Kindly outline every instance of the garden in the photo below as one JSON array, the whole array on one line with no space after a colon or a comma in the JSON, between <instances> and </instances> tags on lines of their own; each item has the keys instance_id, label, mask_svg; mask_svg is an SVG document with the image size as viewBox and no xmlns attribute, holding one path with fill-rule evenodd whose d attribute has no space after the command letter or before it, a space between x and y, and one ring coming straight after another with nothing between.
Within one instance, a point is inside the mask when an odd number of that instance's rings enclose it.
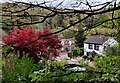
<instances>
[{"instance_id":1,"label":"garden","mask_svg":"<svg viewBox=\"0 0 120 83\"><path fill-rule=\"evenodd\" d=\"M100 4L91 4L86 0L86 3L79 1L77 3L72 4L72 8L62 8L67 6L63 6L64 1L55 6L55 7L47 3L54 3L54 1L47 1L47 0L42 3L34 2L28 2L30 3L15 1L9 2L5 2L1 4L0 9L2 9L2 14L0 17L2 17L1 23L2 27L1 31L5 33L1 36L0 51L0 63L1 67L0 72L0 82L3 83L41 83L45 82L50 83L119 83L120 81L120 51L120 10L119 12L120 6L120 2L115 1L107 2ZM88 37L93 35L103 35L108 36L113 38L118 42L115 45L106 47L103 54L95 54L94 56L90 56L84 55L84 42ZM74 45L69 51L65 51L69 58L61 59L57 58L62 56L60 56L62 46L61 43L61 39L70 39L70 38L74 39ZM76 9L77 5L79 6L83 3L87 9L82 8L82 10ZM76 63L68 63L73 60L78 62ZM98 9L94 9L94 7L98 7ZM81 3L78 5L79 2Z\"/></svg>"},{"instance_id":2,"label":"garden","mask_svg":"<svg viewBox=\"0 0 120 83\"><path fill-rule=\"evenodd\" d=\"M32 28L28 28L24 27L21 30L16 27L15 26L13 32L9 35L5 37L3 37L3 41L4 43L2 47L3 47L2 57L3 55L2 64L2 75L3 73L2 83L12 82L13 83L17 82L21 83L28 82L30 83L35 82L39 83L40 82L48 82L52 83L57 82L87 82L91 83L100 82L98 83L105 82L109 82L119 83L120 79L119 60L120 56L116 55L108 55L109 51L110 53L113 48L116 50L118 50L114 47L112 48L108 48L107 53L107 55L104 56L100 55L93 57L96 64L95 66L89 66L87 61L86 63L85 61L90 59L92 57L88 57L85 59L78 59L79 64L66 64L66 62L65 60L61 61L57 61L52 58L54 58L58 56L58 51L56 50L60 49L61 45L60 46L60 41L57 37L57 35L53 35L48 37L44 37L39 39L39 37L42 34L47 34L52 32L48 29L43 30L43 32L35 32ZM28 44L29 42L29 45L25 45Z\"/></svg>"}]
</instances>

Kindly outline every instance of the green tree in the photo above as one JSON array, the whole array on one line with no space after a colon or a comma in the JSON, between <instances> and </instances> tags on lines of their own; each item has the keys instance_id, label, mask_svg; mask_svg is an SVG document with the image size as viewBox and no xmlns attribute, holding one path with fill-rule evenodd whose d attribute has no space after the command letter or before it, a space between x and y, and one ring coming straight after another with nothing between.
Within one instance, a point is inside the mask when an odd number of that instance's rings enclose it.
<instances>
[{"instance_id":1,"label":"green tree","mask_svg":"<svg viewBox=\"0 0 120 83\"><path fill-rule=\"evenodd\" d=\"M75 37L74 36L74 30L73 29L70 29L66 30L60 33L63 37L63 38L67 39Z\"/></svg>"},{"instance_id":2,"label":"green tree","mask_svg":"<svg viewBox=\"0 0 120 83\"><path fill-rule=\"evenodd\" d=\"M115 29L106 28L102 28L96 27L98 28L94 28L89 31L85 31L87 32L84 34L89 35L96 35L100 34L108 36L115 36L117 32L117 30Z\"/></svg>"},{"instance_id":3,"label":"green tree","mask_svg":"<svg viewBox=\"0 0 120 83\"><path fill-rule=\"evenodd\" d=\"M116 27L118 31L117 37L119 45L120 45L120 19L118 19L114 22L116 23ZM120 11L117 11L116 13L117 15L115 16L120 17Z\"/></svg>"},{"instance_id":4,"label":"green tree","mask_svg":"<svg viewBox=\"0 0 120 83\"><path fill-rule=\"evenodd\" d=\"M33 61L24 57L25 58L20 59L16 58L12 53L9 57L8 56L6 60L4 57L2 67L2 72L3 78L2 79L2 83L16 83L16 82L20 83L29 82L30 81L29 77L29 74L31 74L35 71L38 71L39 69L39 65L35 64L34 63Z\"/></svg>"},{"instance_id":5,"label":"green tree","mask_svg":"<svg viewBox=\"0 0 120 83\"><path fill-rule=\"evenodd\" d=\"M111 56L109 55L119 56L120 55L119 52L120 48L119 50L119 45L117 43L116 45L109 47L106 48L104 53L106 54L104 55Z\"/></svg>"},{"instance_id":6,"label":"green tree","mask_svg":"<svg viewBox=\"0 0 120 83\"><path fill-rule=\"evenodd\" d=\"M84 30L81 28L80 27L75 35L75 45L79 47L83 47L84 46L84 42L86 38L86 36L84 34Z\"/></svg>"}]
</instances>

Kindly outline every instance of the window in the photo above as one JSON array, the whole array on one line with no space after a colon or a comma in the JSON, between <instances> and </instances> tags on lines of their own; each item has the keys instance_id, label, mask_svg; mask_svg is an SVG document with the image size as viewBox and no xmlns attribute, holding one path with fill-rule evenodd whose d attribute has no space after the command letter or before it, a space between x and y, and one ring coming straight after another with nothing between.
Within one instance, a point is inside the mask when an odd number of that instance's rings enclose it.
<instances>
[{"instance_id":1,"label":"window","mask_svg":"<svg viewBox=\"0 0 120 83\"><path fill-rule=\"evenodd\" d=\"M104 49L106 49L106 46L104 46Z\"/></svg>"},{"instance_id":2,"label":"window","mask_svg":"<svg viewBox=\"0 0 120 83\"><path fill-rule=\"evenodd\" d=\"M99 50L99 45L97 44L95 44L94 47L95 50Z\"/></svg>"},{"instance_id":3,"label":"window","mask_svg":"<svg viewBox=\"0 0 120 83\"><path fill-rule=\"evenodd\" d=\"M88 48L91 49L93 49L92 44L89 44Z\"/></svg>"}]
</instances>

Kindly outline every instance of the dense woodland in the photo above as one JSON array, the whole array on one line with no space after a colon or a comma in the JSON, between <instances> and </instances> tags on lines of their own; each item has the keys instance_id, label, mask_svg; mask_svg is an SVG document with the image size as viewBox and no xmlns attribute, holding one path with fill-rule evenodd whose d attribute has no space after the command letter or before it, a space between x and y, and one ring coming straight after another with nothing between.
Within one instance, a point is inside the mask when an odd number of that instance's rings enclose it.
<instances>
[{"instance_id":1,"label":"dense woodland","mask_svg":"<svg viewBox=\"0 0 120 83\"><path fill-rule=\"evenodd\" d=\"M23 2L13 2L11 3L7 2L1 4L2 14L1 16L2 18L1 22L2 26L2 30L4 33L2 38L3 44L1 44L2 54L2 61L0 61L2 65L2 82L5 83L9 82L12 83L19 82L17 83L31 82L29 83L36 82L36 83L43 82L51 82L49 83L57 82L55 83L64 82L70 82L93 83L107 83L105 82L114 83L119 83L120 79L120 65L119 67L120 59L119 61L120 55L120 2L116 4L116 1L101 4L97 4L103 7L96 9L91 8L98 5L91 5L86 1L86 6L89 6L88 10L81 10L52 7L53 6L44 6L40 4L27 3ZM59 51L61 47L60 43L60 39L68 39L73 38L75 42L75 45L71 52L77 51L78 56L86 57L83 53L84 49L83 48L83 41L91 35L103 35L115 38L117 40L118 44L114 46L106 48L105 54L101 55L97 55L94 57L89 56L89 57L82 59L78 59L79 65L73 64L66 64L68 60L57 61L53 58L59 57ZM95 66L90 67L88 61L92 58L96 62ZM81 70L72 70L73 67L85 68L85 71ZM47 3L42 3L45 4Z\"/></svg>"}]
</instances>

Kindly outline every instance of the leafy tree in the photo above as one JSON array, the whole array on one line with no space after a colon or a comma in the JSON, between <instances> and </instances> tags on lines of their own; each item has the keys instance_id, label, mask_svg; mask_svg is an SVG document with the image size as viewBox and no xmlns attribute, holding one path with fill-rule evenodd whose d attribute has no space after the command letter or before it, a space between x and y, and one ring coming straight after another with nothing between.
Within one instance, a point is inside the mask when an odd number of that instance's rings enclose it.
<instances>
[{"instance_id":1,"label":"leafy tree","mask_svg":"<svg viewBox=\"0 0 120 83\"><path fill-rule=\"evenodd\" d=\"M94 28L89 31L86 31L85 34L88 35L99 35L100 34L108 36L114 36L115 37L117 33L117 30L115 29L106 28L102 28L96 27L98 28Z\"/></svg>"},{"instance_id":2,"label":"leafy tree","mask_svg":"<svg viewBox=\"0 0 120 83\"><path fill-rule=\"evenodd\" d=\"M86 38L86 36L84 34L84 30L81 28L80 27L75 35L75 42L76 46L81 47L85 46L84 45L84 42Z\"/></svg>"},{"instance_id":3,"label":"leafy tree","mask_svg":"<svg viewBox=\"0 0 120 83\"><path fill-rule=\"evenodd\" d=\"M62 15L58 15L57 19L58 17L58 22L59 26L64 28L65 27L64 20L64 16Z\"/></svg>"},{"instance_id":4,"label":"leafy tree","mask_svg":"<svg viewBox=\"0 0 120 83\"><path fill-rule=\"evenodd\" d=\"M105 50L105 55L110 56L110 55L119 56L120 55L119 52L120 48L119 50L119 45L117 43L116 45L109 47L108 46Z\"/></svg>"},{"instance_id":5,"label":"leafy tree","mask_svg":"<svg viewBox=\"0 0 120 83\"><path fill-rule=\"evenodd\" d=\"M120 65L119 64L119 60L120 56L116 56L115 54L115 56L111 55L107 56L101 56L101 54L99 58L98 55L96 58L95 56L96 66L96 70L102 71L103 72L107 72L103 74L101 72L101 76L100 77L102 78L98 79L102 81L114 82L115 83L119 83L120 79L119 74L120 76L119 71Z\"/></svg>"},{"instance_id":6,"label":"leafy tree","mask_svg":"<svg viewBox=\"0 0 120 83\"><path fill-rule=\"evenodd\" d=\"M5 37L2 39L5 44L8 45L12 46L13 47L15 51L19 51L20 55L20 59L21 58L23 57L23 53L24 51L26 55L27 54L28 57L33 58L35 62L38 62L42 56L43 57L46 59L47 59L51 58L49 57L54 55L55 56L59 55L57 49L60 49L61 46L60 41L57 37L57 35L51 35L53 36L39 38L39 36L40 36L52 33L49 29L44 29L43 32L36 32L32 29L28 29L25 27L24 26L21 30L19 29L17 28L19 27L14 27L14 28L13 32L9 35Z\"/></svg>"},{"instance_id":7,"label":"leafy tree","mask_svg":"<svg viewBox=\"0 0 120 83\"><path fill-rule=\"evenodd\" d=\"M13 83L17 82L21 83L26 82L30 82L29 75L33 73L34 71L38 71L39 69L39 65L35 64L34 63L32 60L26 58L18 59L14 56L13 57L13 53L8 59L3 58L2 71L2 83L9 83L13 82L11 83L15 82Z\"/></svg>"},{"instance_id":8,"label":"leafy tree","mask_svg":"<svg viewBox=\"0 0 120 83\"><path fill-rule=\"evenodd\" d=\"M67 39L72 38L74 37L74 33L75 33L73 29L70 29L66 30L60 33L61 36L62 34L63 38Z\"/></svg>"},{"instance_id":9,"label":"leafy tree","mask_svg":"<svg viewBox=\"0 0 120 83\"><path fill-rule=\"evenodd\" d=\"M115 83L119 83L120 78L119 75L119 60L120 56L106 56L102 57L104 56L98 57L98 56L94 59L96 62L95 68L93 68L85 64L84 60L80 60L80 62L78 63L82 64L82 66L77 65L77 66L72 64L70 67L70 65L66 65L65 67L64 62L60 61L61 62L50 62L47 64L46 65L43 69L43 70L36 71L31 74L30 73L30 78L32 78L31 82L39 82L43 81L48 82L73 82L90 83L97 83L95 82L99 83L103 82L107 83L107 82L111 83L111 82ZM85 70L81 70L81 68L86 68ZM52 65L52 70L50 66Z\"/></svg>"},{"instance_id":10,"label":"leafy tree","mask_svg":"<svg viewBox=\"0 0 120 83\"><path fill-rule=\"evenodd\" d=\"M85 42L86 37L84 33L85 31L81 28L79 28L75 35L75 46L79 47L79 50L82 51L78 54L83 55L84 53L84 48L83 50L84 44L84 40Z\"/></svg>"},{"instance_id":11,"label":"leafy tree","mask_svg":"<svg viewBox=\"0 0 120 83\"><path fill-rule=\"evenodd\" d=\"M110 18L110 14L108 13L104 15L101 15L99 21L98 19L98 23L100 23L104 21L109 19ZM112 23L108 22L106 22L101 25L98 27L105 28L111 28Z\"/></svg>"},{"instance_id":12,"label":"leafy tree","mask_svg":"<svg viewBox=\"0 0 120 83\"><path fill-rule=\"evenodd\" d=\"M83 52L83 49L78 47L74 47L72 50L73 54L73 56L77 56L85 54Z\"/></svg>"},{"instance_id":13,"label":"leafy tree","mask_svg":"<svg viewBox=\"0 0 120 83\"><path fill-rule=\"evenodd\" d=\"M120 31L120 19L116 19L118 20L115 20L116 28L118 31L117 38L120 45L120 33L119 35ZM120 11L116 11L115 13L116 17L120 17Z\"/></svg>"}]
</instances>

